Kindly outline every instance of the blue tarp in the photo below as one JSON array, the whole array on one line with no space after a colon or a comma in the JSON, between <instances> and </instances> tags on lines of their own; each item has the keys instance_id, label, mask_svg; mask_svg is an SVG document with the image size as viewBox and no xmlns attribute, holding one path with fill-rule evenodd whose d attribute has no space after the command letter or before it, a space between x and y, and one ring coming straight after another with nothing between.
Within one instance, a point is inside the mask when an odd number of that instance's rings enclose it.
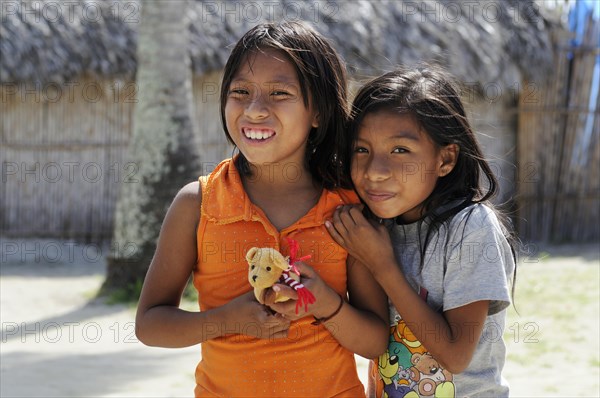
<instances>
[{"instance_id":1,"label":"blue tarp","mask_svg":"<svg viewBox=\"0 0 600 398\"><path fill-rule=\"evenodd\" d=\"M586 117L585 125L582 136L578 137L577 142L573 149L573 155L572 160L582 166L587 163L587 150L592 142L593 134L594 119L600 116L595 113L600 90L600 53L597 53L588 106L588 111ZM600 17L600 1L596 0L577 0L569 13L569 29L576 34L572 41L572 45L578 47L582 45L587 24L591 15L593 20L597 22ZM593 41L592 46L596 48L600 48L600 34ZM600 134L597 130L595 134Z\"/></svg>"}]
</instances>

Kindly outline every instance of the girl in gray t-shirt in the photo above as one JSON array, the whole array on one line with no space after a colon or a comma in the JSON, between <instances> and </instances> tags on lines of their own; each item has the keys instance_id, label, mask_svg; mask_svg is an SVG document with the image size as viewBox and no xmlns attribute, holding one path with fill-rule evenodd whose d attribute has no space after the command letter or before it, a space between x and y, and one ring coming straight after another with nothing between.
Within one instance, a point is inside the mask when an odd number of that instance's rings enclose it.
<instances>
[{"instance_id":1,"label":"girl in gray t-shirt","mask_svg":"<svg viewBox=\"0 0 600 398\"><path fill-rule=\"evenodd\" d=\"M505 357L505 347L502 338L507 307L511 298L509 285L515 271L515 258L508 230L488 200L497 192L497 182L479 147L459 97L459 91L452 78L439 68L426 66L394 71L368 82L359 92L353 103L354 119L350 129L351 137L345 158L340 159L351 175L357 192L368 208L364 210L359 206L342 206L326 224L333 238L368 268L388 295L390 311L390 329L388 350L373 363L370 370L369 395L378 397L401 397L508 396L508 386L501 375Z\"/></svg>"}]
</instances>

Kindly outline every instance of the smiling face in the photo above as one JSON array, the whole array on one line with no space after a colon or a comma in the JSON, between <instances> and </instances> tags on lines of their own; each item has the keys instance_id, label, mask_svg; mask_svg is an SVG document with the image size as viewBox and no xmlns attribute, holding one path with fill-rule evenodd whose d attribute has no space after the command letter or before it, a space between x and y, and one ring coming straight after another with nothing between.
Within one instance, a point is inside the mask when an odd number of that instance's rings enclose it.
<instances>
[{"instance_id":1,"label":"smiling face","mask_svg":"<svg viewBox=\"0 0 600 398\"><path fill-rule=\"evenodd\" d=\"M454 165L455 154L452 146L438 148L412 115L385 110L366 114L359 127L357 140L353 151L351 173L357 192L376 216L383 218L393 218L399 216L404 223L417 221L422 217L423 203L434 190L438 178L449 173Z\"/></svg>"},{"instance_id":2,"label":"smiling face","mask_svg":"<svg viewBox=\"0 0 600 398\"><path fill-rule=\"evenodd\" d=\"M225 116L227 129L233 141L249 162L256 165L269 164L284 164L293 163L304 169L304 157L310 129L318 126L316 112L305 106L300 85L295 68L281 52L271 49L266 49L250 53L233 78L228 90L225 108Z\"/></svg>"}]
</instances>

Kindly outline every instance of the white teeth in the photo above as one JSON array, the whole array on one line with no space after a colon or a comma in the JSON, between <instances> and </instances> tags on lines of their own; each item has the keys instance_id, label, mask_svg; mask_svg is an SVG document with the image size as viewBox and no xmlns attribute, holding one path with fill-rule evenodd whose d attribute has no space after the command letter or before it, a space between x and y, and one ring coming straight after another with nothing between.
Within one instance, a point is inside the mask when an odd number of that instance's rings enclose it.
<instances>
[{"instance_id":1,"label":"white teeth","mask_svg":"<svg viewBox=\"0 0 600 398\"><path fill-rule=\"evenodd\" d=\"M266 139L270 137L275 134L271 131L267 131L255 129L244 129L244 133L247 138L254 139Z\"/></svg>"}]
</instances>

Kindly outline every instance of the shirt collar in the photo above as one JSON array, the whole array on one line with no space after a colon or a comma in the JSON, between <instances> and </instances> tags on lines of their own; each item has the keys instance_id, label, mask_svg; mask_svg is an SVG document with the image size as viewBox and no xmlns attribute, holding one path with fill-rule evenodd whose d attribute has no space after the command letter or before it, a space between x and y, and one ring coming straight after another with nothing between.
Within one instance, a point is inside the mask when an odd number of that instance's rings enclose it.
<instances>
[{"instance_id":1,"label":"shirt collar","mask_svg":"<svg viewBox=\"0 0 600 398\"><path fill-rule=\"evenodd\" d=\"M218 224L227 224L239 221L261 221L269 223L261 209L252 204L244 189L239 172L235 166L235 159L229 159L220 163L208 179L208 188L202 199L202 216ZM283 230L305 228L324 224L325 220L331 218L336 207L345 203L358 203L358 198L354 192L345 190L339 191L329 191L324 189L316 205L309 210L307 214L292 225Z\"/></svg>"}]
</instances>

